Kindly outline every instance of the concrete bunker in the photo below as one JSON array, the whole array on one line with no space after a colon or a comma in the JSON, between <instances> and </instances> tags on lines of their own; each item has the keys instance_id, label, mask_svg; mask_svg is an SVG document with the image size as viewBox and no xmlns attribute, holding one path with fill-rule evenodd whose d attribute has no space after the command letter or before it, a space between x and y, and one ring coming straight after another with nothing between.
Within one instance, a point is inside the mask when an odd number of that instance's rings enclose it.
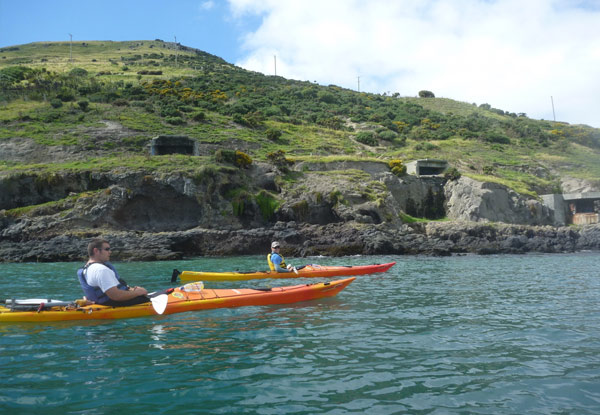
<instances>
[{"instance_id":1,"label":"concrete bunker","mask_svg":"<svg viewBox=\"0 0 600 415\"><path fill-rule=\"evenodd\" d=\"M180 154L187 155L198 155L198 145L197 141L186 136L180 135L161 135L151 139L150 155L157 155Z\"/></svg>"},{"instance_id":2,"label":"concrete bunker","mask_svg":"<svg viewBox=\"0 0 600 415\"><path fill-rule=\"evenodd\" d=\"M419 176L426 176L443 174L446 170L448 166L448 162L444 160L434 159L420 159L406 164L408 174Z\"/></svg>"}]
</instances>

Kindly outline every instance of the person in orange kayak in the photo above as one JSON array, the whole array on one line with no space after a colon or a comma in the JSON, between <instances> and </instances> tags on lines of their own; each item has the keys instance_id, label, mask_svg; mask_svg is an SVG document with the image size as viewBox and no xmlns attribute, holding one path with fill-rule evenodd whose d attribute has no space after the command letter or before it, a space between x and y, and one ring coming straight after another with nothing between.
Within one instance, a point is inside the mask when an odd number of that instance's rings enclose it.
<instances>
[{"instance_id":1,"label":"person in orange kayak","mask_svg":"<svg viewBox=\"0 0 600 415\"><path fill-rule=\"evenodd\" d=\"M271 253L267 257L268 262L270 270L276 272L280 273L284 273L293 272L298 273L296 268L291 265L286 265L283 257L280 253L280 245L278 241L273 241L271 245Z\"/></svg>"},{"instance_id":2,"label":"person in orange kayak","mask_svg":"<svg viewBox=\"0 0 600 415\"><path fill-rule=\"evenodd\" d=\"M81 268L76 272L86 300L99 304L113 306L125 306L139 304L151 301L147 296L148 292L145 288L137 286L133 287L128 286L126 282L120 278L115 268L110 262L111 248L109 242L103 239L93 239L88 246L88 251L89 259L85 266Z\"/></svg>"}]
</instances>

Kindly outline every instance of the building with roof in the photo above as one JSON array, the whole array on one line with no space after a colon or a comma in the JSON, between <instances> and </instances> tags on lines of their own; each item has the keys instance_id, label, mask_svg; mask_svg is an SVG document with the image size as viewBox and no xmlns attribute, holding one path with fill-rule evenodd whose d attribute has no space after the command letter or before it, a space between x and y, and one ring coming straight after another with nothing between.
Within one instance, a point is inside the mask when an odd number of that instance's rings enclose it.
<instances>
[{"instance_id":1,"label":"building with roof","mask_svg":"<svg viewBox=\"0 0 600 415\"><path fill-rule=\"evenodd\" d=\"M583 192L581 193L559 194L550 194L541 196L544 204L554 210L555 223L558 225L564 225L573 224L580 225L600 223L600 192Z\"/></svg>"}]
</instances>

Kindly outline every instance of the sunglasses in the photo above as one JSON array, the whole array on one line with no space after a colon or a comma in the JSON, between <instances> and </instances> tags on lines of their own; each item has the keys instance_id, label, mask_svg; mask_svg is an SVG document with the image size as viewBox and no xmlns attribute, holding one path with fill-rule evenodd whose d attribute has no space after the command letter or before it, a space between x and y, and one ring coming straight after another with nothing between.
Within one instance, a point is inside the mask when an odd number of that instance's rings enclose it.
<instances>
[{"instance_id":1,"label":"sunglasses","mask_svg":"<svg viewBox=\"0 0 600 415\"><path fill-rule=\"evenodd\" d=\"M106 247L108 248L100 248L100 250L109 251L111 251L111 247Z\"/></svg>"}]
</instances>

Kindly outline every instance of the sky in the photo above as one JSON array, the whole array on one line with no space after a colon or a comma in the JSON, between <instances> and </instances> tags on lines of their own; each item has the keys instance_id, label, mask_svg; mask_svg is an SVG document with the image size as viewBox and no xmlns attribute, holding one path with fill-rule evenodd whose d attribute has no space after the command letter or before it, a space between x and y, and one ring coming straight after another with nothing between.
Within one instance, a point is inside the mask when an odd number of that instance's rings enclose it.
<instances>
[{"instance_id":1,"label":"sky","mask_svg":"<svg viewBox=\"0 0 600 415\"><path fill-rule=\"evenodd\" d=\"M155 40L174 41L218 56L233 64L270 75L369 92L417 96L420 90L432 91L437 96L479 105L484 104L510 112L527 114L530 118L561 121L600 128L600 0L171 0L167 1L151 0L0 0L0 48L39 41L72 41L110 40Z\"/></svg>"}]
</instances>

